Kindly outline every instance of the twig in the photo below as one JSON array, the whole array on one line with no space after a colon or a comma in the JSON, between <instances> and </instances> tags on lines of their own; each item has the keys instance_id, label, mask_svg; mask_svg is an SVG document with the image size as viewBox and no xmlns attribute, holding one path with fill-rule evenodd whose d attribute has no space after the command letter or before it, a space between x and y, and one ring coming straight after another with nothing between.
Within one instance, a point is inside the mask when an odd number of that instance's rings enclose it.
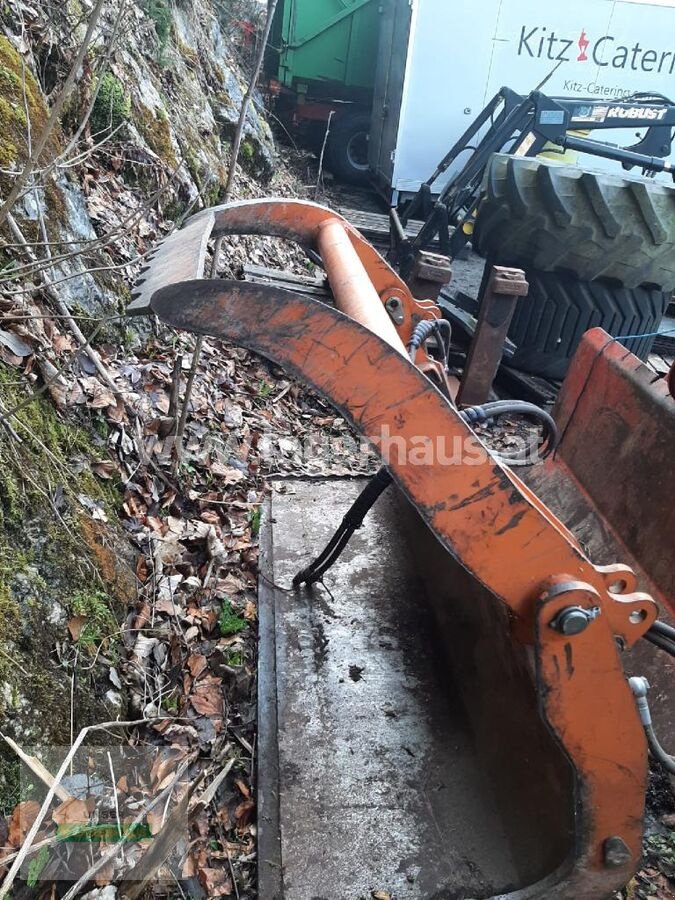
<instances>
[{"instance_id":1,"label":"twig","mask_svg":"<svg viewBox=\"0 0 675 900\"><path fill-rule=\"evenodd\" d=\"M183 354L179 353L176 355L172 377L172 383L169 406L167 416L176 420L180 393L180 383L182 372ZM172 430L174 433L176 429L175 421Z\"/></svg>"},{"instance_id":2,"label":"twig","mask_svg":"<svg viewBox=\"0 0 675 900\"><path fill-rule=\"evenodd\" d=\"M81 891L94 875L103 868L119 854L128 841L135 842L134 835L135 829L142 821L174 788L189 766L191 757L183 763L170 783L158 796L154 798L148 806L140 811L122 835L120 840L106 853L93 863L90 867L64 895L63 900L72 900L79 895Z\"/></svg>"},{"instance_id":3,"label":"twig","mask_svg":"<svg viewBox=\"0 0 675 900\"><path fill-rule=\"evenodd\" d=\"M236 876L232 862L229 850L226 846L226 854L228 863L237 900L240 900L240 896Z\"/></svg>"},{"instance_id":4,"label":"twig","mask_svg":"<svg viewBox=\"0 0 675 900\"><path fill-rule=\"evenodd\" d=\"M254 69L246 93L243 97L238 121L230 156L230 165L223 198L224 203L229 202L230 197L234 183L235 174L249 105L256 87L257 81L260 74L277 4L277 0L268 0L268 6L266 22Z\"/></svg>"},{"instance_id":5,"label":"twig","mask_svg":"<svg viewBox=\"0 0 675 900\"><path fill-rule=\"evenodd\" d=\"M13 739L1 733L0 735L22 761L47 787L51 787L55 782L54 776L50 773L39 759L26 753ZM55 793L59 800L64 802L72 799L72 795L63 787L57 785ZM7 861L3 859L3 864Z\"/></svg>"},{"instance_id":6,"label":"twig","mask_svg":"<svg viewBox=\"0 0 675 900\"><path fill-rule=\"evenodd\" d=\"M70 740L72 745L74 738L74 700L75 682L77 667L79 656L79 647L77 645L71 678L70 693ZM72 763L71 768L70 775L73 776Z\"/></svg>"},{"instance_id":7,"label":"twig","mask_svg":"<svg viewBox=\"0 0 675 900\"><path fill-rule=\"evenodd\" d=\"M8 413L0 402L0 422L7 430L12 438L19 443L23 441L11 424L8 418L9 413Z\"/></svg>"},{"instance_id":8,"label":"twig","mask_svg":"<svg viewBox=\"0 0 675 900\"><path fill-rule=\"evenodd\" d=\"M114 799L119 838L122 838L122 830L118 796L117 781L115 775L110 751L107 751L107 755L108 759L111 776L111 778L114 794Z\"/></svg>"},{"instance_id":9,"label":"twig","mask_svg":"<svg viewBox=\"0 0 675 900\"><path fill-rule=\"evenodd\" d=\"M319 166L316 184L315 188L314 199L318 199L319 190L322 183L324 157L328 139L330 134L331 121L334 114L334 110L331 110L328 117L324 138L319 160Z\"/></svg>"},{"instance_id":10,"label":"twig","mask_svg":"<svg viewBox=\"0 0 675 900\"><path fill-rule=\"evenodd\" d=\"M97 70L97 80L87 109L75 133L64 150L45 171L47 175L53 166L61 166L61 161L66 159L77 144L90 119L103 82L103 75L107 72L117 41L124 13L126 9L127 0L120 0L118 12L110 39L107 43L107 50Z\"/></svg>"},{"instance_id":11,"label":"twig","mask_svg":"<svg viewBox=\"0 0 675 900\"><path fill-rule=\"evenodd\" d=\"M154 837L153 844L135 867L125 876L125 880L136 883L122 894L124 900L136 900L145 890L159 868L167 859L183 833L183 820L186 815L193 815L206 808L214 798L218 788L230 772L235 760L232 758L213 781L198 798L194 804L190 802L197 788L205 778L205 772L202 772L197 782L192 785L164 823L160 832Z\"/></svg>"},{"instance_id":12,"label":"twig","mask_svg":"<svg viewBox=\"0 0 675 900\"><path fill-rule=\"evenodd\" d=\"M98 354L90 345L88 340L72 317L65 303L54 288L50 280L42 276L44 284L45 291L56 305L60 313L64 318L71 332L79 343L81 348L88 356L102 379L116 397L122 397L121 392L111 377L109 372L102 362ZM16 239L23 244L25 252L33 261L37 260L35 253L28 245L18 224L10 212L6 212L6 219Z\"/></svg>"}]
</instances>

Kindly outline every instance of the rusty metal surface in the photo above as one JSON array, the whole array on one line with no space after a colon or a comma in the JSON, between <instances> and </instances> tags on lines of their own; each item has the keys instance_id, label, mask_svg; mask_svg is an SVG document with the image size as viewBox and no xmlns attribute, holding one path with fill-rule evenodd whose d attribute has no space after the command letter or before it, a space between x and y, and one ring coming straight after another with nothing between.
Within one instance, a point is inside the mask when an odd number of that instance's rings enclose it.
<instances>
[{"instance_id":1,"label":"rusty metal surface","mask_svg":"<svg viewBox=\"0 0 675 900\"><path fill-rule=\"evenodd\" d=\"M675 442L675 404L662 383L638 360L599 329L586 333L572 363L555 412L563 435L556 455L542 464L522 471L529 486L570 529L597 564L607 564L622 558L636 573L639 589L649 592L661 605L661 618L673 626L673 535L675 531L675 468L672 461ZM653 687L650 700L657 733L668 747L675 743L675 660L642 640L622 657L627 675L645 675Z\"/></svg>"},{"instance_id":2,"label":"rusty metal surface","mask_svg":"<svg viewBox=\"0 0 675 900\"><path fill-rule=\"evenodd\" d=\"M561 434L559 447L550 466L564 464L586 493L594 506L634 557L651 582L654 594L661 603L675 611L675 568L673 561L675 526L675 404L663 379L656 380L652 372L636 357L600 329L594 329L584 335L560 394L555 413Z\"/></svg>"},{"instance_id":3,"label":"rusty metal surface","mask_svg":"<svg viewBox=\"0 0 675 900\"><path fill-rule=\"evenodd\" d=\"M175 231L155 247L146 258L141 268L140 277L132 292L132 299L126 310L129 315L149 314L150 310L150 300L154 292L169 284L203 277L209 241L215 220L213 213L208 210L191 218L182 229Z\"/></svg>"},{"instance_id":4,"label":"rusty metal surface","mask_svg":"<svg viewBox=\"0 0 675 900\"><path fill-rule=\"evenodd\" d=\"M303 201L267 199L236 202L211 208L191 217L181 230L173 233L152 252L150 269L146 266L132 293L132 301L126 309L129 314L149 314L151 310L151 297L156 290L194 278L203 277L206 247L210 238L240 234L255 234L281 237L319 252L319 236L322 225L337 221L346 233L366 271L375 290L383 304L392 296L399 298L404 308L404 319L398 329L403 343L407 343L419 319L440 317L439 309L432 301L414 299L405 283L379 254L347 220L331 210L316 204Z\"/></svg>"},{"instance_id":5,"label":"rusty metal surface","mask_svg":"<svg viewBox=\"0 0 675 900\"><path fill-rule=\"evenodd\" d=\"M488 401L491 389L501 361L508 330L515 308L518 297L526 296L529 287L522 270L492 265L480 302L477 324L471 343L463 373L457 398L458 405L463 406L483 404Z\"/></svg>"},{"instance_id":6,"label":"rusty metal surface","mask_svg":"<svg viewBox=\"0 0 675 900\"><path fill-rule=\"evenodd\" d=\"M427 251L420 251L416 257L411 275L407 283L414 297L421 297L437 301L442 289L452 281L452 268L447 257Z\"/></svg>"},{"instance_id":7,"label":"rusty metal surface","mask_svg":"<svg viewBox=\"0 0 675 900\"><path fill-rule=\"evenodd\" d=\"M377 443L384 432L399 437L389 462L392 476L408 494L444 545L524 621L533 623L533 604L552 573L569 572L595 587L605 604L616 604L625 620L616 632L631 646L654 619L649 598L611 595L604 580L564 528L511 471L497 463L443 395L401 355L348 317L310 300L270 287L237 282L198 281L161 290L153 298L153 308L163 320L176 327L226 338L269 357L324 394L363 435ZM416 464L407 457L423 441L425 446L441 447L456 438L473 457L471 465ZM640 625L629 622L635 604L646 613ZM528 561L516 567L508 564L515 559Z\"/></svg>"},{"instance_id":8,"label":"rusty metal surface","mask_svg":"<svg viewBox=\"0 0 675 900\"><path fill-rule=\"evenodd\" d=\"M654 621L657 609L649 594L634 592L636 578L624 564L619 580L615 571L593 565L573 535L551 511L514 473L494 460L447 400L400 351L399 340L405 341L406 323L420 313L420 305L392 283L387 265L353 230L319 207L268 201L214 211L213 234L251 230L251 216L257 217L257 233L283 234L299 239L300 232L320 246L322 230L340 231L340 242L328 276L336 297L362 324L332 308L272 287L238 282L192 280L175 283L165 260L150 270L152 310L173 326L228 339L270 358L323 394L359 432L378 446L385 434L396 437L385 460L394 480L439 543L474 577L471 582L499 600L510 613L511 640L536 646L539 662L536 679L542 700L540 713L556 734L576 773L578 809L573 852L565 867L516 896L585 900L603 897L629 877L638 862L646 776L646 744L633 699L621 669L615 638L632 648ZM544 603L557 597L563 583L576 605L587 612L596 641L578 641L570 668L567 644L561 657L552 636L538 627ZM382 306L391 296L400 296L405 315L393 341L380 331ZM496 273L493 284L501 291L521 292L524 284L511 273ZM365 270L374 290L360 292L351 275L361 279ZM577 668L594 700L579 696ZM459 460L446 457L447 442L460 447ZM572 414L583 398L582 388ZM623 848L619 867L617 847Z\"/></svg>"}]
</instances>

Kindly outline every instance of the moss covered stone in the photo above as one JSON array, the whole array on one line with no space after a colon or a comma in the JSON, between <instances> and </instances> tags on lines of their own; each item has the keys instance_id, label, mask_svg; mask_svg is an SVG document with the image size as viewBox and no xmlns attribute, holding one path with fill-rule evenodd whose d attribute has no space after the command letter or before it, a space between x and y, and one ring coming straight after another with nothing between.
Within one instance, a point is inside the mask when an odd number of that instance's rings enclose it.
<instances>
[{"instance_id":1,"label":"moss covered stone","mask_svg":"<svg viewBox=\"0 0 675 900\"><path fill-rule=\"evenodd\" d=\"M135 117L138 130L152 151L163 161L172 168L178 166L171 134L171 126L165 113L160 108L156 113L139 103L135 110Z\"/></svg>"},{"instance_id":2,"label":"moss covered stone","mask_svg":"<svg viewBox=\"0 0 675 900\"><path fill-rule=\"evenodd\" d=\"M28 157L29 143L29 126L33 142L45 126L48 116L48 110L39 85L26 63L7 37L0 35L0 168L21 168ZM42 160L57 153L60 147L60 131L54 129ZM0 188L7 189L12 176L0 175Z\"/></svg>"},{"instance_id":3,"label":"moss covered stone","mask_svg":"<svg viewBox=\"0 0 675 900\"><path fill-rule=\"evenodd\" d=\"M63 421L47 398L35 398L15 371L0 363L0 403L7 412L30 400L11 420L21 443L0 430L0 718L3 730L21 743L70 743L70 669L64 669L56 648L67 646L70 640L67 624L73 614L86 617L79 657L104 641L109 655L114 653L114 637L128 604L135 596L135 580L127 543L111 528L91 519L78 500L83 494L100 504L113 522L121 499L114 485L100 481L91 473L90 462L104 452L84 420L80 425ZM76 730L108 715L94 671L75 669L74 726ZM0 778L0 811L11 805L15 785Z\"/></svg>"},{"instance_id":4,"label":"moss covered stone","mask_svg":"<svg viewBox=\"0 0 675 900\"><path fill-rule=\"evenodd\" d=\"M99 134L116 129L130 118L131 110L131 100L122 83L111 72L107 72L101 77L101 81L93 108L90 121L92 132Z\"/></svg>"}]
</instances>

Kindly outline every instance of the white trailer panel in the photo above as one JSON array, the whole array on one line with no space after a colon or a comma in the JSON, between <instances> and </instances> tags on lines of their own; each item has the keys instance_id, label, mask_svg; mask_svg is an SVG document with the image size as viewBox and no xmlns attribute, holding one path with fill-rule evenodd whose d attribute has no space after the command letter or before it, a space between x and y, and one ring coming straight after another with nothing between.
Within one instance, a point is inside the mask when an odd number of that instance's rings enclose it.
<instances>
[{"instance_id":1,"label":"white trailer panel","mask_svg":"<svg viewBox=\"0 0 675 900\"><path fill-rule=\"evenodd\" d=\"M524 95L548 79L543 89L548 95L613 100L637 92L655 92L675 97L675 0L568 0L556 4L528 0L393 0L382 14L396 20L396 28L384 29L381 43L371 141L371 164L382 185L392 188L393 194L414 192L493 95L504 85ZM635 129L597 132L594 138L626 145L636 142ZM616 170L618 163L582 155L580 162L587 167ZM395 59L406 59L396 77Z\"/></svg>"}]
</instances>

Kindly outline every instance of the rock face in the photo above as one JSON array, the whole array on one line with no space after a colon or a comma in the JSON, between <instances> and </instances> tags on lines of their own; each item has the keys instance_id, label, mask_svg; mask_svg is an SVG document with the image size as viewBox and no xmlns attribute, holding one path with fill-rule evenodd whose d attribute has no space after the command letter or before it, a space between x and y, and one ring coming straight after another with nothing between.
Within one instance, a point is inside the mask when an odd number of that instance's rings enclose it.
<instances>
[{"instance_id":1,"label":"rock face","mask_svg":"<svg viewBox=\"0 0 675 900\"><path fill-rule=\"evenodd\" d=\"M120 311L127 298L126 282L133 278L133 261L160 235L165 222L219 202L228 173L229 150L248 80L238 57L238 31L225 28L212 0L139 0L127 4L123 22L117 21L118 3L105 3L100 28L112 48L108 65L101 68L101 42L92 46L45 156L57 162L25 195L13 212L28 241L39 238L43 224L53 242L91 242L114 233L102 246L94 244L86 257L64 259L45 269L45 276L54 283L70 309L95 314ZM21 171L28 155L26 132L40 133L49 112L52 70L67 71L85 34L92 0L71 0L66 11L28 9L20 0L10 0L0 18L6 36L0 36L0 130L0 169ZM276 150L259 94L250 105L239 160L243 170L261 182L272 177ZM93 104L78 147L70 142ZM17 29L22 16L33 24L26 37ZM5 194L12 177L0 174L0 191ZM22 80L26 82L28 100L24 104ZM82 136L88 148L82 154Z\"/></svg>"},{"instance_id":2,"label":"rock face","mask_svg":"<svg viewBox=\"0 0 675 900\"><path fill-rule=\"evenodd\" d=\"M0 412L21 408L14 421L14 442L0 423L0 729L22 744L70 744L71 729L125 714L124 685L111 677L115 653L108 640L135 595L135 558L124 535L113 525L120 494L91 475L91 459L105 459L111 445L105 421L95 410L84 413L82 382L97 390L93 369L59 321L40 324L53 306L54 293L75 314L84 315L82 329L91 335L91 318L123 312L143 255L184 215L219 202L228 172L229 147L248 79L238 61L236 31L228 32L211 0L138 0L124 4L125 18L118 22L119 0L104 4L99 34L89 49L73 90L32 179L11 212L16 226L0 228L0 265L4 280L0 312L14 308L36 321L9 334L0 322ZM0 204L23 169L86 32L93 0L71 0L63 4L34 4L9 0L0 8ZM237 178L264 180L274 173L275 149L259 96L249 108ZM19 790L13 753L0 746L0 812L12 808ZM35 403L22 385L22 373L35 383L38 371L61 413L55 412L48 398ZM139 340L118 320L104 334L116 342ZM54 364L65 360L68 391L54 376Z\"/></svg>"}]
</instances>

